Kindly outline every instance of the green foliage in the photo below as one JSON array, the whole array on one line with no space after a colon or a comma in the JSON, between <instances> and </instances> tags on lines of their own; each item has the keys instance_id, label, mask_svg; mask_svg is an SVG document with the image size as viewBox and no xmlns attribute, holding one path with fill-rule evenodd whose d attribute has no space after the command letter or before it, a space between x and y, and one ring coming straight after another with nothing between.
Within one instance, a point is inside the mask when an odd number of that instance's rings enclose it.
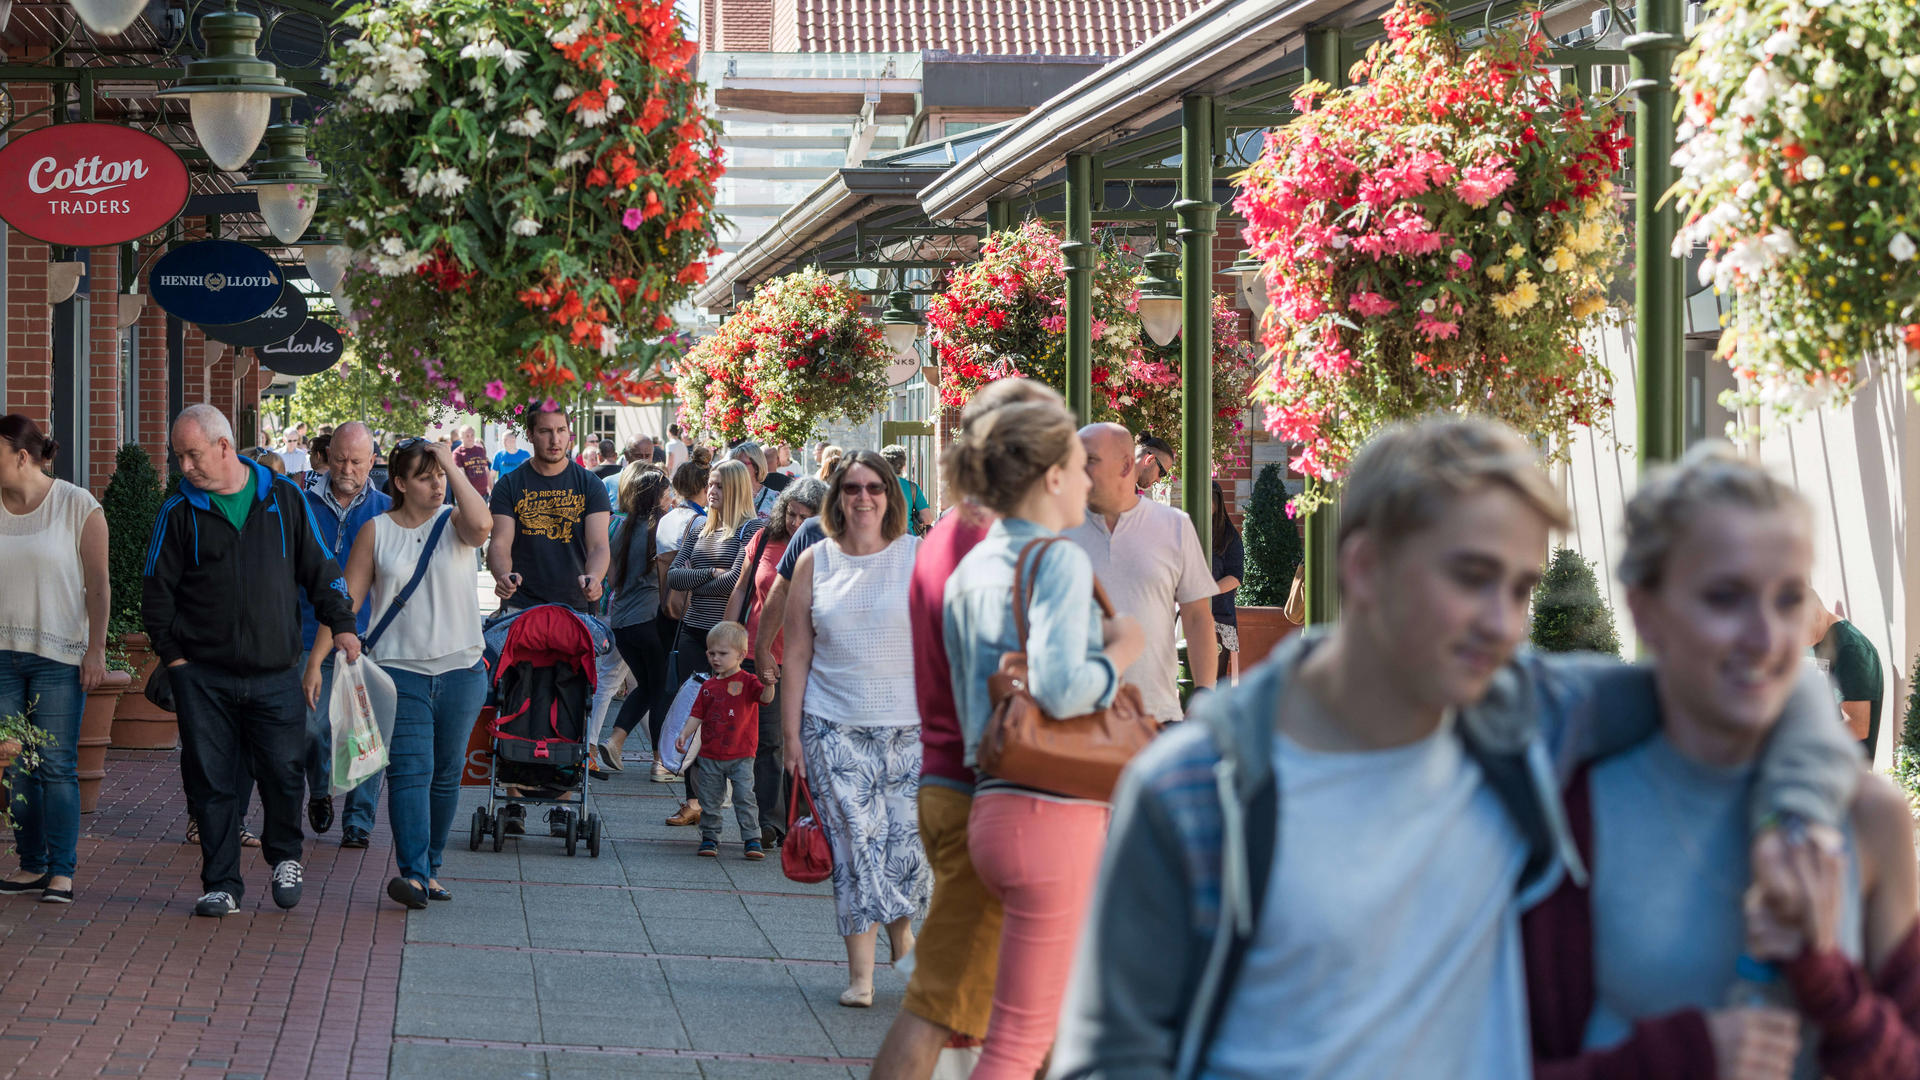
<instances>
[{"instance_id":1,"label":"green foliage","mask_svg":"<svg viewBox=\"0 0 1920 1080\"><path fill-rule=\"evenodd\" d=\"M115 471L101 497L101 506L109 532L109 564L112 605L109 628L112 637L141 630L144 558L154 525L164 498L159 476L147 451L137 444L126 444L117 451Z\"/></svg>"},{"instance_id":2,"label":"green foliage","mask_svg":"<svg viewBox=\"0 0 1920 1080\"><path fill-rule=\"evenodd\" d=\"M1550 652L1589 651L1619 656L1620 645L1610 610L1600 596L1591 564L1574 551L1563 547L1555 551L1545 574L1533 594L1534 611L1531 638L1535 647Z\"/></svg>"},{"instance_id":3,"label":"green foliage","mask_svg":"<svg viewBox=\"0 0 1920 1080\"><path fill-rule=\"evenodd\" d=\"M431 424L451 413L444 404L422 404L398 392L394 375L383 367L362 363L351 351L338 364L324 372L300 378L290 402L291 420L306 423L311 431L324 425L337 426L352 421L363 421L376 430L415 435L424 434Z\"/></svg>"},{"instance_id":4,"label":"green foliage","mask_svg":"<svg viewBox=\"0 0 1920 1080\"><path fill-rule=\"evenodd\" d=\"M1243 520L1243 537L1246 553L1246 571L1237 600L1243 606L1284 607L1295 570L1304 562L1305 550L1300 531L1286 511L1287 495L1279 464L1270 464L1261 470Z\"/></svg>"},{"instance_id":5,"label":"green foliage","mask_svg":"<svg viewBox=\"0 0 1920 1080\"><path fill-rule=\"evenodd\" d=\"M10 743L18 744L17 759L7 770L15 775L23 775L37 768L41 761L44 749L54 743L53 736L29 720L29 714L38 701L37 696L19 713L0 716L0 744ZM9 799L0 800L0 827L12 832L16 825L12 812L12 803L25 802L24 786L14 788Z\"/></svg>"},{"instance_id":6,"label":"green foliage","mask_svg":"<svg viewBox=\"0 0 1920 1080\"><path fill-rule=\"evenodd\" d=\"M1906 709L1896 750L1893 774L1912 801L1920 801L1920 655L1916 655L1909 677L1909 690Z\"/></svg>"}]
</instances>

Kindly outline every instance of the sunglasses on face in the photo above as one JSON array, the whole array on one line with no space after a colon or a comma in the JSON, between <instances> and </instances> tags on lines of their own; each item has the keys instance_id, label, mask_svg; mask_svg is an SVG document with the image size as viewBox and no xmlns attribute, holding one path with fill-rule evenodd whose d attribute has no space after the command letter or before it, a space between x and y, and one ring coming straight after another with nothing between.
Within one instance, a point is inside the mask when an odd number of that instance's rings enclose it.
<instances>
[{"instance_id":1,"label":"sunglasses on face","mask_svg":"<svg viewBox=\"0 0 1920 1080\"><path fill-rule=\"evenodd\" d=\"M863 492L871 497L881 497L887 492L887 486L882 481L864 484L846 483L841 485L840 494L847 496L854 496Z\"/></svg>"}]
</instances>

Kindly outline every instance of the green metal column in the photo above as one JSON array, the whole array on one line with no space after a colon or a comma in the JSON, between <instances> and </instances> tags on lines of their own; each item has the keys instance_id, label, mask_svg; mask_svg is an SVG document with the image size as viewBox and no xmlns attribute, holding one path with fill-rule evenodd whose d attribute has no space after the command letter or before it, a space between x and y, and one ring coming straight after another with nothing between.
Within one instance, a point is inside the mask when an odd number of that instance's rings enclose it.
<instances>
[{"instance_id":1,"label":"green metal column","mask_svg":"<svg viewBox=\"0 0 1920 1080\"><path fill-rule=\"evenodd\" d=\"M1214 98L1196 94L1182 100L1181 200L1175 205L1181 223L1183 315L1182 346L1183 385L1182 390L1183 417L1181 479L1183 508L1191 519L1203 551L1210 551L1213 392L1211 376L1211 308L1213 277L1213 244L1218 206L1213 202L1214 126Z\"/></svg>"},{"instance_id":2,"label":"green metal column","mask_svg":"<svg viewBox=\"0 0 1920 1080\"><path fill-rule=\"evenodd\" d=\"M1339 510L1336 488L1329 492L1329 501L1306 519L1305 531L1306 560L1304 581L1308 625L1320 625L1332 622L1338 616L1337 534ZM1310 28L1306 34L1305 66L1308 76L1338 88L1347 81L1339 30L1334 27ZM1322 486L1319 481L1307 481L1311 485Z\"/></svg>"},{"instance_id":3,"label":"green metal column","mask_svg":"<svg viewBox=\"0 0 1920 1080\"><path fill-rule=\"evenodd\" d=\"M1065 395L1078 423L1083 426L1091 422L1092 277L1095 253L1092 237L1092 160L1089 154L1072 154L1067 157L1066 200L1066 238L1061 250L1067 262L1066 277L1067 319L1066 334Z\"/></svg>"},{"instance_id":4,"label":"green metal column","mask_svg":"<svg viewBox=\"0 0 1920 1080\"><path fill-rule=\"evenodd\" d=\"M1638 378L1638 454L1642 470L1677 459L1684 448L1684 260L1673 257L1671 250L1679 227L1674 202L1661 198L1675 181L1671 157L1675 148L1677 96L1672 77L1673 62L1684 45L1682 0L1640 0L1636 19L1641 30L1623 42L1631 58L1630 74L1637 96L1634 139L1635 296Z\"/></svg>"},{"instance_id":5,"label":"green metal column","mask_svg":"<svg viewBox=\"0 0 1920 1080\"><path fill-rule=\"evenodd\" d=\"M1002 199L988 200L987 207L987 224L990 232L996 232L1003 231L1012 227L1012 205L1009 201Z\"/></svg>"}]
</instances>

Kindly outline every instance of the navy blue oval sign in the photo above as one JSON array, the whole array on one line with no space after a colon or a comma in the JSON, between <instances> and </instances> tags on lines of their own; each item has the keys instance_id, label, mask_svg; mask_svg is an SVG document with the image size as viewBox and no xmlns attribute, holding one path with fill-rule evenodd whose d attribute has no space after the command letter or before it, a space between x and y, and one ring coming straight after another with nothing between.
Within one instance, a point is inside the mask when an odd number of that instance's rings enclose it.
<instances>
[{"instance_id":1,"label":"navy blue oval sign","mask_svg":"<svg viewBox=\"0 0 1920 1080\"><path fill-rule=\"evenodd\" d=\"M300 329L307 319L308 307L304 295L290 281L286 286L280 299L263 314L247 322L230 325L203 324L201 330L210 339L232 345L243 347L268 345L285 340Z\"/></svg>"},{"instance_id":2,"label":"navy blue oval sign","mask_svg":"<svg viewBox=\"0 0 1920 1080\"><path fill-rule=\"evenodd\" d=\"M344 350L342 337L333 327L316 319L309 318L299 330L286 340L256 348L255 353L262 365L278 373L297 376L313 375L329 369L341 358Z\"/></svg>"},{"instance_id":3,"label":"navy blue oval sign","mask_svg":"<svg viewBox=\"0 0 1920 1080\"><path fill-rule=\"evenodd\" d=\"M166 311L186 321L204 324L235 324L256 318L279 302L286 282L275 260L253 247L231 240L204 240L172 249L155 263L150 276L150 290L156 302Z\"/></svg>"}]
</instances>

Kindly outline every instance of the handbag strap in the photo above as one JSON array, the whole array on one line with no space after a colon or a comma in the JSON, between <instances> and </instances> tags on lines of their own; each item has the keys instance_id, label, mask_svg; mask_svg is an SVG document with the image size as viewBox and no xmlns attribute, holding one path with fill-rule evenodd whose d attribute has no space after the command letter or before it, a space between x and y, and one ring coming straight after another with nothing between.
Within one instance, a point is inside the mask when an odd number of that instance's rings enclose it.
<instances>
[{"instance_id":1,"label":"handbag strap","mask_svg":"<svg viewBox=\"0 0 1920 1080\"><path fill-rule=\"evenodd\" d=\"M1027 652L1029 626L1027 616L1030 599L1027 583L1027 565L1030 555L1033 561L1033 576L1037 578L1040 560L1048 547L1066 540L1063 536L1035 538L1023 547L1017 560L1013 594L1014 615L1017 635L1021 652ZM1094 597L1106 619L1114 618L1115 611L1103 587L1096 576L1093 582Z\"/></svg>"},{"instance_id":2,"label":"handbag strap","mask_svg":"<svg viewBox=\"0 0 1920 1080\"><path fill-rule=\"evenodd\" d=\"M438 516L428 536L412 576L384 613L381 619L362 643L363 649L371 650L407 601L424 579L441 537L453 511L449 508Z\"/></svg>"},{"instance_id":3,"label":"handbag strap","mask_svg":"<svg viewBox=\"0 0 1920 1080\"><path fill-rule=\"evenodd\" d=\"M799 802L804 799L807 805L808 816L818 820L811 795L809 786L805 778L801 777L797 781L798 797L789 797L789 812L787 828L790 833L798 816Z\"/></svg>"}]
</instances>

